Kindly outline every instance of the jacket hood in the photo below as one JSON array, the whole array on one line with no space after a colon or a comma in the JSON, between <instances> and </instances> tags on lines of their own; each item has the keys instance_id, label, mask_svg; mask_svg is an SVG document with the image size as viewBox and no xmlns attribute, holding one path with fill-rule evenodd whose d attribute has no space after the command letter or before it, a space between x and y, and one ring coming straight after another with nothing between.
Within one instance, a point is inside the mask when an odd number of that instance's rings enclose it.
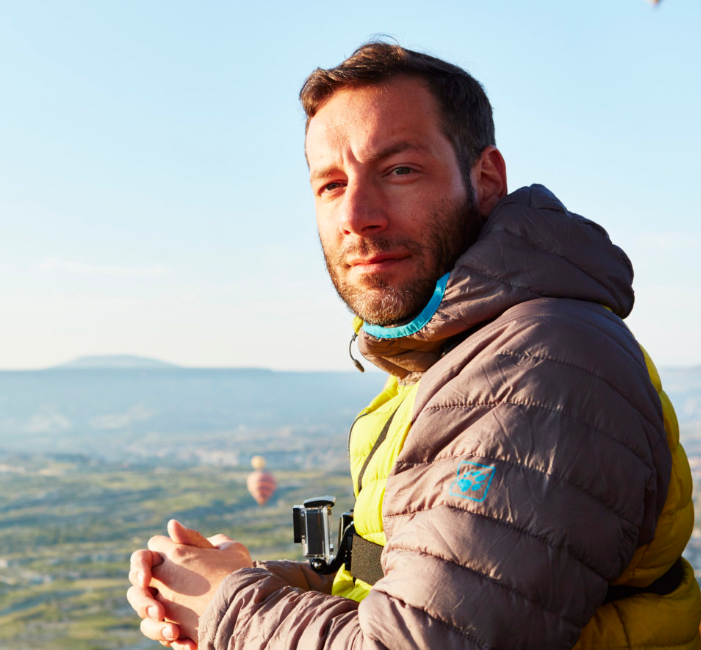
<instances>
[{"instance_id":1,"label":"jacket hood","mask_svg":"<svg viewBox=\"0 0 701 650\"><path fill-rule=\"evenodd\" d=\"M433 297L419 316L407 325L395 328L364 325L359 332L359 348L364 357L380 368L402 379L427 370L438 360L449 341L497 317L511 307L526 301L541 298L567 298L599 303L624 319L633 308L634 296L632 288L633 268L626 254L611 242L605 230L597 224L571 212L544 186L532 185L509 194L497 204L487 220L478 239L457 261L451 272L439 280Z\"/></svg>"}]
</instances>

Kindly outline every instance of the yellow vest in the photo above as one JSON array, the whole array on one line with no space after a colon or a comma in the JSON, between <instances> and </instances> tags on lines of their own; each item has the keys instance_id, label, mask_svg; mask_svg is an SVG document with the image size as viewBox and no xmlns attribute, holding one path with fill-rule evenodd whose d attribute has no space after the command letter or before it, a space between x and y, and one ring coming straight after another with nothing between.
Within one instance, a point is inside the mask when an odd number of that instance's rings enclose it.
<instances>
[{"instance_id":1,"label":"yellow vest","mask_svg":"<svg viewBox=\"0 0 701 650\"><path fill-rule=\"evenodd\" d=\"M395 378L390 378L383 390L356 419L351 430L349 447L353 485L356 498L354 517L356 532L363 537L378 544L385 545L382 510L386 481L410 429L418 385L400 386ZM697 633L694 642L683 642L691 637L701 618L701 594L691 566L685 560L683 581L675 591L665 596L641 594L602 605L585 627L575 649L579 650L610 649L614 648L648 650L667 648L683 650L701 650L701 638ZM686 545L693 529L692 479L688 461L679 440L679 429L673 406L663 390L658 372L646 352L642 349L651 380L661 400L668 445L672 455L672 470L666 501L658 521L653 541L637 549L630 563L615 585L646 586L665 573L680 556ZM354 579L343 567L336 576L332 590L333 594L360 601L369 593L371 585ZM391 417L385 440L366 461L374 445Z\"/></svg>"},{"instance_id":2,"label":"yellow vest","mask_svg":"<svg viewBox=\"0 0 701 650\"><path fill-rule=\"evenodd\" d=\"M354 493L356 498L354 509L354 522L356 532L365 539L384 546L386 542L382 518L382 510L386 481L396 459L402 448L411 425L418 384L399 386L396 378L391 377L382 392L359 414L351 428L349 443L349 449ZM360 602L369 593L371 586L360 580L354 581L349 572L343 566L337 574L331 592ZM365 467L366 460L390 417L391 422L385 438ZM362 489L358 488L362 471Z\"/></svg>"}]
</instances>

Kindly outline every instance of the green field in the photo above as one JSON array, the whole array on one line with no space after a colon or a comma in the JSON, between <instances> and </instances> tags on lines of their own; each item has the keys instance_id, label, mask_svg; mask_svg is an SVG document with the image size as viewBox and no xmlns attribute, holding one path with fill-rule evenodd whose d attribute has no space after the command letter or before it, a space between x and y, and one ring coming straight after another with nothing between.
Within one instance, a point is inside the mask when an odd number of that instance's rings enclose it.
<instances>
[{"instance_id":1,"label":"green field","mask_svg":"<svg viewBox=\"0 0 701 650\"><path fill-rule=\"evenodd\" d=\"M125 600L130 552L145 546L151 535L164 534L167 521L171 516L207 535L223 532L247 544L255 559L300 558L300 548L292 543L291 506L311 496L330 494L337 496L337 515L353 506L349 476L337 469L288 471L274 470L280 488L265 507L257 506L245 487L249 469L196 464L173 465L167 458L158 465L105 463L78 456L17 456L0 462L0 649L5 650L80 650L161 648L157 643L145 639L138 630L138 619ZM686 438L694 472L697 527L685 554L701 575L701 457L698 450L701 431ZM345 465L345 446L336 444L327 446L328 462L315 465L336 468Z\"/></svg>"},{"instance_id":2,"label":"green field","mask_svg":"<svg viewBox=\"0 0 701 650\"><path fill-rule=\"evenodd\" d=\"M125 601L130 552L145 545L150 536L164 533L167 520L174 517L208 535L223 531L248 545L255 559L299 558L299 549L291 540L291 506L310 496L329 493L336 494L339 513L351 506L350 482L346 474L307 471L275 472L280 487L267 506L258 507L246 490L247 470L205 466L183 467L159 467L106 465L74 458L35 457L10 459L0 470L0 647L4 650L71 650L156 648L160 645L144 639L138 629L138 619Z\"/></svg>"}]
</instances>

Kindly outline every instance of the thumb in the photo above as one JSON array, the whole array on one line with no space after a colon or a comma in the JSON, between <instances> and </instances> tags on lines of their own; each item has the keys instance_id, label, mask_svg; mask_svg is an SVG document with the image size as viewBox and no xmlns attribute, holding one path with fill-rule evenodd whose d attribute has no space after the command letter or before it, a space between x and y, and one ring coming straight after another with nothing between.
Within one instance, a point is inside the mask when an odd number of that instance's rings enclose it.
<instances>
[{"instance_id":1,"label":"thumb","mask_svg":"<svg viewBox=\"0 0 701 650\"><path fill-rule=\"evenodd\" d=\"M218 534L207 538L210 543L217 548L222 549L222 545L226 544L228 546L235 541L227 535L223 534Z\"/></svg>"},{"instance_id":2,"label":"thumb","mask_svg":"<svg viewBox=\"0 0 701 650\"><path fill-rule=\"evenodd\" d=\"M172 541L177 544L183 544L203 548L215 548L202 534L195 530L186 527L176 520L172 519L168 523L167 527L168 533Z\"/></svg>"}]
</instances>

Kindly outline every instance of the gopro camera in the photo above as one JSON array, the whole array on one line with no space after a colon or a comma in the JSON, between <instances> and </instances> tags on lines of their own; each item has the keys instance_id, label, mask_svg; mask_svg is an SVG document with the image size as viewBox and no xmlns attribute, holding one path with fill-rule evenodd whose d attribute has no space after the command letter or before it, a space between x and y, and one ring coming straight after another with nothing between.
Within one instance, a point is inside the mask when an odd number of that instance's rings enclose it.
<instances>
[{"instance_id":1,"label":"gopro camera","mask_svg":"<svg viewBox=\"0 0 701 650\"><path fill-rule=\"evenodd\" d=\"M293 520L294 542L302 544L303 554L308 559L313 569L322 574L335 573L344 561L349 564L353 529L352 522L352 512L343 513L340 520L337 545L338 553L334 555L335 546L332 537L332 509L335 504L335 497L328 495L305 500L302 505L293 505Z\"/></svg>"}]
</instances>

